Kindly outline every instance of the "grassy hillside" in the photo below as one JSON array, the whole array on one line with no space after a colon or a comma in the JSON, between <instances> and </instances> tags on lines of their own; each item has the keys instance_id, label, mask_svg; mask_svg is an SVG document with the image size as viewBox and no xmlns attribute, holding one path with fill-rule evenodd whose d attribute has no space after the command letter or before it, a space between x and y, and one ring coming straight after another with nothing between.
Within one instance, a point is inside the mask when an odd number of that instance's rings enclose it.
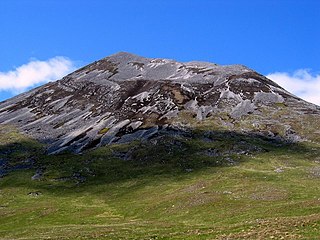
<instances>
[{"instance_id":1,"label":"grassy hillside","mask_svg":"<svg viewBox=\"0 0 320 240\"><path fill-rule=\"evenodd\" d=\"M272 141L268 139L231 132L215 132L203 139L201 133L190 138L176 137L164 138L160 141L146 144L138 142L127 145L115 145L88 152L81 155L63 154L56 156L44 156L41 145L20 134L12 127L2 126L0 138L0 160L4 177L0 178L0 239L316 239L320 234L320 144L308 142L309 143L290 144ZM38 168L39 177L31 180ZM28 169L32 163L35 169Z\"/></svg>"}]
</instances>

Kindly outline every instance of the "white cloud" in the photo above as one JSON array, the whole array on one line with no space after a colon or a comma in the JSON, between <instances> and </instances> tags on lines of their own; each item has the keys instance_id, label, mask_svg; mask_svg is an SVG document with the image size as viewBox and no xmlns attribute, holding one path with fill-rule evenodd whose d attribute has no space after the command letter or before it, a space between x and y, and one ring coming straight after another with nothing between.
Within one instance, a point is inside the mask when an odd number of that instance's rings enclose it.
<instances>
[{"instance_id":1,"label":"white cloud","mask_svg":"<svg viewBox=\"0 0 320 240\"><path fill-rule=\"evenodd\" d=\"M291 74L286 72L278 72L272 73L267 75L268 78L274 81L284 88L290 92L303 99L318 105L320 105L320 74L315 75L310 73L310 71L305 69L301 69L296 71Z\"/></svg>"},{"instance_id":2,"label":"white cloud","mask_svg":"<svg viewBox=\"0 0 320 240\"><path fill-rule=\"evenodd\" d=\"M61 78L75 69L73 62L67 58L63 57L55 57L45 61L33 60L28 63L16 68L15 70L6 72L0 72L0 91L9 91L15 93L20 93L32 87L52 81L57 80Z\"/></svg>"}]
</instances>

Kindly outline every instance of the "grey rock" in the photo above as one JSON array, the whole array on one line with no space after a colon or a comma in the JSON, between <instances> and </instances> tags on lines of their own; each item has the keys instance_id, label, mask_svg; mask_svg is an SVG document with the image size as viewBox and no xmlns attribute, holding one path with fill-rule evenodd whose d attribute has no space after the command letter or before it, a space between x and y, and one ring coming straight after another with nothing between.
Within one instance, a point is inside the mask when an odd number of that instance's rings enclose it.
<instances>
[{"instance_id":1,"label":"grey rock","mask_svg":"<svg viewBox=\"0 0 320 240\"><path fill-rule=\"evenodd\" d=\"M199 120L204 120L208 115L210 113L214 111L214 108L211 106L202 106L197 110L197 114L196 118Z\"/></svg>"},{"instance_id":2,"label":"grey rock","mask_svg":"<svg viewBox=\"0 0 320 240\"><path fill-rule=\"evenodd\" d=\"M42 193L38 191L39 192L30 192L29 191L28 196L34 197L38 197L42 195Z\"/></svg>"},{"instance_id":3,"label":"grey rock","mask_svg":"<svg viewBox=\"0 0 320 240\"><path fill-rule=\"evenodd\" d=\"M234 108L233 108L231 113L230 114L231 117L236 119L241 117L250 113L253 113L256 108L255 106L250 100L246 99L240 103Z\"/></svg>"},{"instance_id":4,"label":"grey rock","mask_svg":"<svg viewBox=\"0 0 320 240\"><path fill-rule=\"evenodd\" d=\"M199 108L197 100L195 99L196 100L191 100L186 103L185 102L184 108L187 110L194 111L192 112L197 112Z\"/></svg>"},{"instance_id":5,"label":"grey rock","mask_svg":"<svg viewBox=\"0 0 320 240\"><path fill-rule=\"evenodd\" d=\"M271 93L259 92L257 94L256 92L253 101L255 102L268 103L282 103L284 102L284 98L279 94L275 93Z\"/></svg>"},{"instance_id":6,"label":"grey rock","mask_svg":"<svg viewBox=\"0 0 320 240\"><path fill-rule=\"evenodd\" d=\"M30 178L33 180L41 180L43 177L43 170L41 169L37 169L36 173Z\"/></svg>"},{"instance_id":7,"label":"grey rock","mask_svg":"<svg viewBox=\"0 0 320 240\"><path fill-rule=\"evenodd\" d=\"M277 168L274 170L274 172L279 173L285 172L283 171L285 170L281 167Z\"/></svg>"},{"instance_id":8,"label":"grey rock","mask_svg":"<svg viewBox=\"0 0 320 240\"><path fill-rule=\"evenodd\" d=\"M221 155L217 149L211 149L211 148L207 150L202 153L206 155L206 156L213 157L221 156Z\"/></svg>"}]
</instances>

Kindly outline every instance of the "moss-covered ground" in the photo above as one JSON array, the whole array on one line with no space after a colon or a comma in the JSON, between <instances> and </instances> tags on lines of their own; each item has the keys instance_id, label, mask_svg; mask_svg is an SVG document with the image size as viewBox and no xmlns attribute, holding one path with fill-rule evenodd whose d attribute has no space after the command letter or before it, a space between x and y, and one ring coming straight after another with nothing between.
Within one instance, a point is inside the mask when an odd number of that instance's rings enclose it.
<instances>
[{"instance_id":1,"label":"moss-covered ground","mask_svg":"<svg viewBox=\"0 0 320 240\"><path fill-rule=\"evenodd\" d=\"M30 158L34 158L35 169L16 168L0 179L0 239L318 239L320 235L320 145L316 143L282 144L271 142L258 138L232 134L224 139L221 134L209 139L193 139L177 141L166 140L159 144L144 146L138 143L105 147L79 155L65 154L54 156L47 156L42 153L41 146L6 126L1 128L0 158L6 160L12 169ZM39 180L31 180L37 169L42 169L43 175ZM119 157L122 153L126 153L134 149L130 158L124 160ZM218 149L219 152L211 155L202 153L207 149Z\"/></svg>"}]
</instances>

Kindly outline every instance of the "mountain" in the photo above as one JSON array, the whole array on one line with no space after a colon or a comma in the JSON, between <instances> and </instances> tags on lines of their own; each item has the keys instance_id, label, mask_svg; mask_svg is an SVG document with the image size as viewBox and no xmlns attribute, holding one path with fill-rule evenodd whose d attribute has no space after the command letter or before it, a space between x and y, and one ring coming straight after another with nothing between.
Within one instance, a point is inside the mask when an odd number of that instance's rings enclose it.
<instances>
[{"instance_id":1,"label":"mountain","mask_svg":"<svg viewBox=\"0 0 320 240\"><path fill-rule=\"evenodd\" d=\"M78 153L84 150L115 143L126 143L136 140L146 140L168 134L182 134L186 131L205 126L209 129L261 134L272 138L293 141L304 139L314 140L318 134L313 132L312 119L319 117L320 110L318 106L308 103L288 92L280 86L258 73L242 65L221 66L216 64L196 61L184 63L177 62L173 60L145 58L125 52L121 52L95 62L76 71L55 82L50 83L8 100L0 104L0 124L8 124L16 126L28 135L46 144L48 153L55 154L64 151L70 151Z\"/></svg>"},{"instance_id":2,"label":"mountain","mask_svg":"<svg viewBox=\"0 0 320 240\"><path fill-rule=\"evenodd\" d=\"M320 123L320 107L296 97L266 77L242 65L221 66L213 63L199 62L180 63L173 60L144 58L128 53L117 53L82 68L62 78L0 103L0 239L215 239L319 239L320 233Z\"/></svg>"}]
</instances>

